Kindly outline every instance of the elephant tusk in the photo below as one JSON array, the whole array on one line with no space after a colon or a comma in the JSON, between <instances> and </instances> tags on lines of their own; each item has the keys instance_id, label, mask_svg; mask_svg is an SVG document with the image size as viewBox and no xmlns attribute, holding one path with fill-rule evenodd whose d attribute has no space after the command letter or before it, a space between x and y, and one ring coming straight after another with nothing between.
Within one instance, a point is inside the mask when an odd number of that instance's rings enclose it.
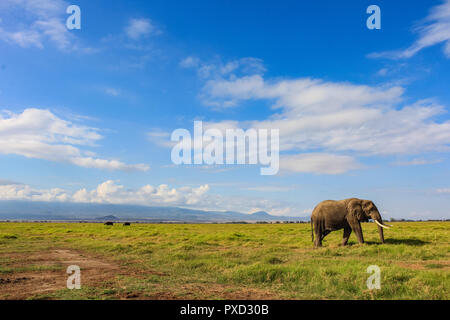
<instances>
[{"instance_id":1,"label":"elephant tusk","mask_svg":"<svg viewBox=\"0 0 450 320\"><path fill-rule=\"evenodd\" d=\"M376 220L374 220L376 224L380 226L381 227L389 229L390 227L384 225L380 223Z\"/></svg>"}]
</instances>

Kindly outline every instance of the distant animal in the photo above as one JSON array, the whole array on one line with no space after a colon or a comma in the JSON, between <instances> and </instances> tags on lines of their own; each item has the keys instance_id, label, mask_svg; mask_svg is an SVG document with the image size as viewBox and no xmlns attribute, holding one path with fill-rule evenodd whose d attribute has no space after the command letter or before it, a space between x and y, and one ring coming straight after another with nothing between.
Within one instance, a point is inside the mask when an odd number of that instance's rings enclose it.
<instances>
[{"instance_id":1,"label":"distant animal","mask_svg":"<svg viewBox=\"0 0 450 320\"><path fill-rule=\"evenodd\" d=\"M344 229L342 245L346 245L352 231L354 231L359 243L364 243L363 235L360 222L366 222L372 218L378 226L378 229L381 243L384 243L384 239L383 228L390 228L384 223L378 210L373 201L354 198L349 199L341 200L338 201L332 200L321 201L314 209L311 216L311 227L312 239L315 247L320 247L325 236L332 232L340 229ZM316 238L314 241L314 234Z\"/></svg>"},{"instance_id":2,"label":"distant animal","mask_svg":"<svg viewBox=\"0 0 450 320\"><path fill-rule=\"evenodd\" d=\"M113 226L114 223L112 222L105 222L104 225L109 226Z\"/></svg>"},{"instance_id":3,"label":"distant animal","mask_svg":"<svg viewBox=\"0 0 450 320\"><path fill-rule=\"evenodd\" d=\"M130 222L127 222L123 223L123 226L130 226L131 225Z\"/></svg>"}]
</instances>

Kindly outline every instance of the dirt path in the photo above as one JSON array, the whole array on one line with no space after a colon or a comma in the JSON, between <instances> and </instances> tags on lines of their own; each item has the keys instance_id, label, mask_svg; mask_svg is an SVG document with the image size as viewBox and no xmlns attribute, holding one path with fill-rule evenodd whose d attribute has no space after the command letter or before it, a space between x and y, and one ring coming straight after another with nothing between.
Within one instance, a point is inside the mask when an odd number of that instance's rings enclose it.
<instances>
[{"instance_id":1,"label":"dirt path","mask_svg":"<svg viewBox=\"0 0 450 320\"><path fill-rule=\"evenodd\" d=\"M132 268L121 267L116 263L107 261L103 258L75 250L63 249L55 249L48 251L0 254L0 266L3 270L0 274L0 299L25 299L47 294L67 288L67 280L69 276L66 272L68 266L75 265L79 266L81 271L81 287L97 287L108 282L107 286L124 289L109 298L120 299L149 299L153 300L166 299L193 299L204 298L227 299L277 299L274 294L264 290L252 288L248 288L222 284L186 283L175 287L166 285L164 282L155 284L151 293L141 290L128 292L126 284L116 278L117 274L144 280L150 275L157 275L163 277L170 276L163 273L151 271L136 270Z\"/></svg>"},{"instance_id":2,"label":"dirt path","mask_svg":"<svg viewBox=\"0 0 450 320\"><path fill-rule=\"evenodd\" d=\"M404 268L415 270L429 270L430 268L439 269L443 271L446 270L450 270L450 261L446 260L425 260L427 261L422 261L411 263L402 262L398 262L397 265Z\"/></svg>"},{"instance_id":3,"label":"dirt path","mask_svg":"<svg viewBox=\"0 0 450 320\"><path fill-rule=\"evenodd\" d=\"M0 299L25 299L39 294L43 294L62 289L67 288L67 280L69 276L66 272L68 266L73 265L79 266L81 271L81 286L93 286L97 285L103 281L111 279L118 274L120 270L118 265L73 250L61 249L48 251L31 253L11 253L1 255L1 258L6 258L10 263L5 267L13 272L4 272L0 273Z\"/></svg>"}]
</instances>

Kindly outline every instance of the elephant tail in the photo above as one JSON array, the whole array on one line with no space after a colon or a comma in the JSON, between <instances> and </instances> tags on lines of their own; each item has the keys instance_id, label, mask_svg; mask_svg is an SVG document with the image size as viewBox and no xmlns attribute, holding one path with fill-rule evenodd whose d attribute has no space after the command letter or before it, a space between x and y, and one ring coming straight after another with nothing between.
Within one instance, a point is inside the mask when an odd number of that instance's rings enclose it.
<instances>
[{"instance_id":1,"label":"elephant tail","mask_svg":"<svg viewBox=\"0 0 450 320\"><path fill-rule=\"evenodd\" d=\"M313 219L310 220L311 226L311 232L312 242L314 242L314 238L313 225Z\"/></svg>"}]
</instances>

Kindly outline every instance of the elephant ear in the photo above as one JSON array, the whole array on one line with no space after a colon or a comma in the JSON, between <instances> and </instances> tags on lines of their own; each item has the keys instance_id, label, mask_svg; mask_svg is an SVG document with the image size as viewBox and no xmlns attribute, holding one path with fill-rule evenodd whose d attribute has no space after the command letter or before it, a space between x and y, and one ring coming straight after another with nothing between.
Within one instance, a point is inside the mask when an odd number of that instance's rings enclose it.
<instances>
[{"instance_id":1,"label":"elephant ear","mask_svg":"<svg viewBox=\"0 0 450 320\"><path fill-rule=\"evenodd\" d=\"M359 221L361 221L365 215L362 208L362 200L357 199L353 199L349 201L348 206L348 212L351 217L355 218Z\"/></svg>"},{"instance_id":2,"label":"elephant ear","mask_svg":"<svg viewBox=\"0 0 450 320\"><path fill-rule=\"evenodd\" d=\"M362 200L361 205L364 211L368 211L370 208L374 206L373 202L369 200Z\"/></svg>"}]
</instances>

